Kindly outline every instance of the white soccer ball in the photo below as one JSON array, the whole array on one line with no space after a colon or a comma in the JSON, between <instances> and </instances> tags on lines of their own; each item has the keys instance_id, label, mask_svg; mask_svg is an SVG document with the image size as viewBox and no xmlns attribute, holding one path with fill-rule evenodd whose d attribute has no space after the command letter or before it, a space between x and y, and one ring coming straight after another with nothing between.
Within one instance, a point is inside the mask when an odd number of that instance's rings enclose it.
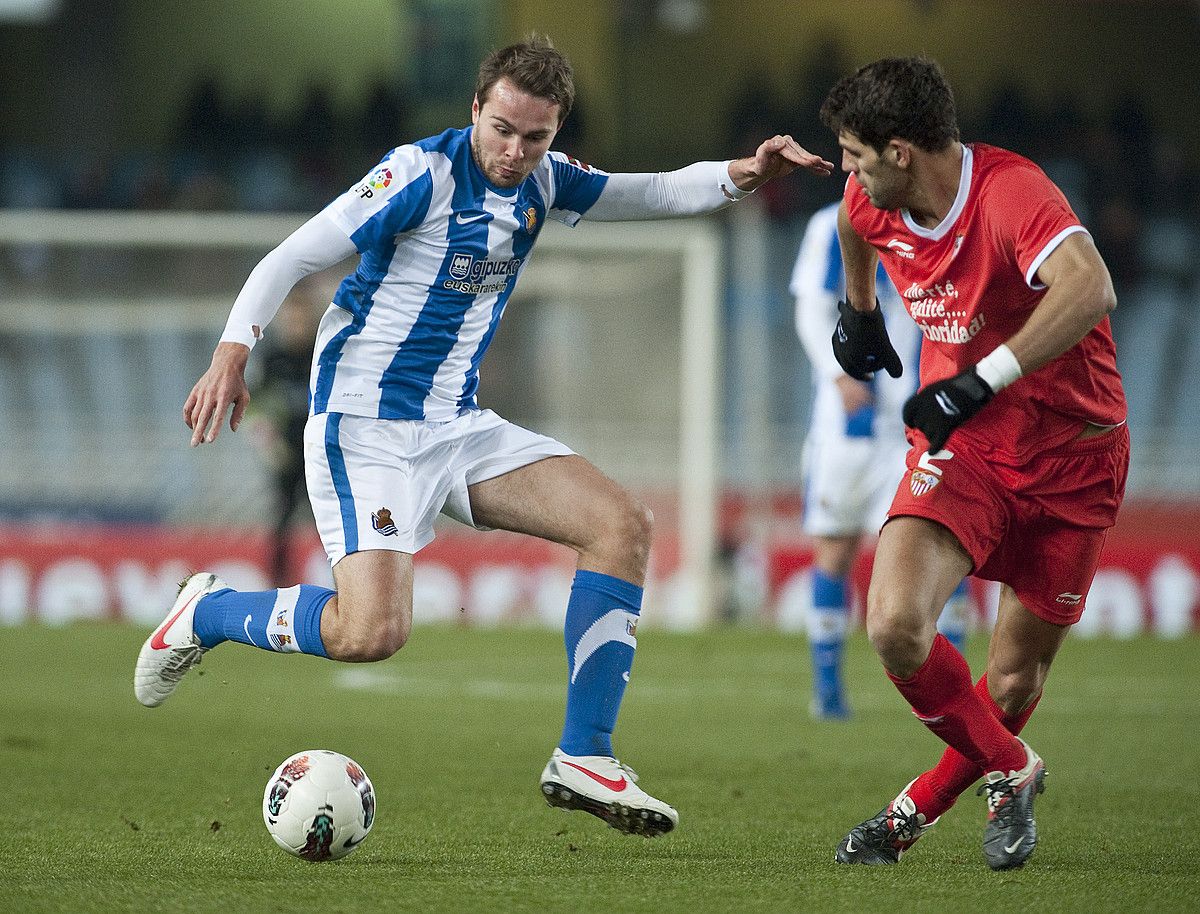
<instances>
[{"instance_id":1,"label":"white soccer ball","mask_svg":"<svg viewBox=\"0 0 1200 914\"><path fill-rule=\"evenodd\" d=\"M310 750L294 754L279 766L267 783L263 801L263 816L268 830L277 844L289 853L313 862L344 857L357 847L372 829L375 813L375 795L373 786L361 766L346 756L327 750Z\"/></svg>"}]
</instances>

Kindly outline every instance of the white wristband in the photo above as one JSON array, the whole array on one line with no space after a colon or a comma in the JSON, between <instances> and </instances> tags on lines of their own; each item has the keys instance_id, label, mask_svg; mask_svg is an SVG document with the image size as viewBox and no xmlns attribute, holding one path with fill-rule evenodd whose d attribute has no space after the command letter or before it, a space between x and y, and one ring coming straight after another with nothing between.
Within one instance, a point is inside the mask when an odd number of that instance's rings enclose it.
<instances>
[{"instance_id":1,"label":"white wristband","mask_svg":"<svg viewBox=\"0 0 1200 914\"><path fill-rule=\"evenodd\" d=\"M976 372L983 381L996 393L1022 376L1022 369L1016 358L1007 345L1002 344L978 362L975 367Z\"/></svg>"}]
</instances>

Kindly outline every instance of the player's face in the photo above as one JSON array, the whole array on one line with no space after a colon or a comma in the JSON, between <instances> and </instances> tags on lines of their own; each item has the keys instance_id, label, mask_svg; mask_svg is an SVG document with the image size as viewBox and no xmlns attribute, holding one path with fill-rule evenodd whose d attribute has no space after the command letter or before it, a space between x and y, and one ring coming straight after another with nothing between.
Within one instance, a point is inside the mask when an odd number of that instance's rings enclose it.
<instances>
[{"instance_id":1,"label":"player's face","mask_svg":"<svg viewBox=\"0 0 1200 914\"><path fill-rule=\"evenodd\" d=\"M502 78L490 88L483 104L476 98L472 107L472 149L476 162L489 181L500 187L515 187L529 175L547 152L559 126L559 106L557 102L529 94L513 85L508 79Z\"/></svg>"},{"instance_id":2,"label":"player's face","mask_svg":"<svg viewBox=\"0 0 1200 914\"><path fill-rule=\"evenodd\" d=\"M859 184L865 191L871 204L877 208L885 210L898 209L905 205L904 195L907 184L906 173L895 163L895 148L889 144L881 153L859 139L853 132L843 129L839 134L839 144L842 150L842 170L854 174Z\"/></svg>"}]
</instances>

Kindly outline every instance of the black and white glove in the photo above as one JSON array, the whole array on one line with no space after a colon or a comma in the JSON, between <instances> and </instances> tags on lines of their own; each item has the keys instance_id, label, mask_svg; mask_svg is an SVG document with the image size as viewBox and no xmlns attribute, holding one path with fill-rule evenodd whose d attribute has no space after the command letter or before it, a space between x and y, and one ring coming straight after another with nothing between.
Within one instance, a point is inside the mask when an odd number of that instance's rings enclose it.
<instances>
[{"instance_id":1,"label":"black and white glove","mask_svg":"<svg viewBox=\"0 0 1200 914\"><path fill-rule=\"evenodd\" d=\"M930 454L941 450L954 429L978 413L994 396L993 388L983 380L974 366L956 376L930 384L911 396L903 406L903 419L905 424L924 433L928 440Z\"/></svg>"},{"instance_id":2,"label":"black and white glove","mask_svg":"<svg viewBox=\"0 0 1200 914\"><path fill-rule=\"evenodd\" d=\"M839 301L838 308L840 316L832 337L833 350L838 363L849 376L861 381L867 380L874 372L885 370L894 378L899 378L903 372L902 363L888 337L878 300L874 309L868 312L859 311L845 301Z\"/></svg>"}]
</instances>

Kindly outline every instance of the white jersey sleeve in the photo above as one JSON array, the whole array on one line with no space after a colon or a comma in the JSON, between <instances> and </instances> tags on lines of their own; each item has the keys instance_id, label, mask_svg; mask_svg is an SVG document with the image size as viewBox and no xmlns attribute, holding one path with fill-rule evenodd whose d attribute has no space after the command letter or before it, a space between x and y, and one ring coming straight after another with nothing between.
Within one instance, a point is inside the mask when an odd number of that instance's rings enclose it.
<instances>
[{"instance_id":1,"label":"white jersey sleeve","mask_svg":"<svg viewBox=\"0 0 1200 914\"><path fill-rule=\"evenodd\" d=\"M841 255L837 232L837 203L815 212L807 225L791 277L790 290L795 300L795 326L802 345L816 373L827 380L832 380L844 374L833 353L831 340L837 321L837 303L844 290Z\"/></svg>"},{"instance_id":2,"label":"white jersey sleeve","mask_svg":"<svg viewBox=\"0 0 1200 914\"><path fill-rule=\"evenodd\" d=\"M423 151L413 145L394 148L363 180L346 191L269 253L253 270L236 299L220 341L239 342L253 348L295 282L376 245L419 224L427 212L432 189L432 177Z\"/></svg>"},{"instance_id":3,"label":"white jersey sleeve","mask_svg":"<svg viewBox=\"0 0 1200 914\"><path fill-rule=\"evenodd\" d=\"M354 245L347 236L323 211L314 216L263 258L250 274L233 305L220 341L242 343L252 349L274 317L287 294L300 279L333 265L355 253Z\"/></svg>"},{"instance_id":4,"label":"white jersey sleeve","mask_svg":"<svg viewBox=\"0 0 1200 914\"><path fill-rule=\"evenodd\" d=\"M596 221L628 221L697 215L715 211L748 194L736 188L729 176L728 162L699 162L671 172L655 173L606 173L557 152L547 154L553 185L553 203L550 215L573 227L583 216Z\"/></svg>"}]
</instances>

